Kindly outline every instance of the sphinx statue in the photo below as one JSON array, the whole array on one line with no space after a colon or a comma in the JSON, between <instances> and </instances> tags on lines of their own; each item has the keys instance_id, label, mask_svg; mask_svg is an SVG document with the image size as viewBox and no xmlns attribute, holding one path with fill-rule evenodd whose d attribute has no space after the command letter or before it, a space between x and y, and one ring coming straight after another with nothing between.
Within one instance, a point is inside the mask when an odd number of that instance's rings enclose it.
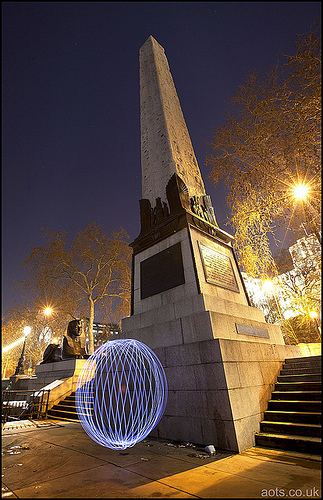
<instances>
[{"instance_id":1,"label":"sphinx statue","mask_svg":"<svg viewBox=\"0 0 323 500\"><path fill-rule=\"evenodd\" d=\"M85 340L85 334L82 327L82 321L77 319L69 322L64 334L62 347L56 344L49 344L46 348L43 354L43 361L39 364L51 363L73 358L80 359L87 359L89 356L86 349Z\"/></svg>"},{"instance_id":2,"label":"sphinx statue","mask_svg":"<svg viewBox=\"0 0 323 500\"><path fill-rule=\"evenodd\" d=\"M67 328L64 333L62 350L62 360L66 359L75 358L80 359L88 356L86 351L85 342L85 334L82 327L82 320L73 320L68 323Z\"/></svg>"}]
</instances>

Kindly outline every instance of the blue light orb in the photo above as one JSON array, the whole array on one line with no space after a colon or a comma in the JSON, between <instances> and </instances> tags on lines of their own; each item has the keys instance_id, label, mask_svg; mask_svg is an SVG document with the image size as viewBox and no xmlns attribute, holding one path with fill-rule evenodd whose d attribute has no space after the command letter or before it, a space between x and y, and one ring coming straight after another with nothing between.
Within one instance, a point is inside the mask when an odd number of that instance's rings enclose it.
<instances>
[{"instance_id":1,"label":"blue light orb","mask_svg":"<svg viewBox=\"0 0 323 500\"><path fill-rule=\"evenodd\" d=\"M134 339L120 339L112 341L108 341L97 349L88 359L81 370L78 378L75 399L78 417L84 430L94 441L103 446L118 450L123 450L133 446L147 436L160 420L165 410L167 399L167 382L164 370L155 353L144 344Z\"/></svg>"}]
</instances>

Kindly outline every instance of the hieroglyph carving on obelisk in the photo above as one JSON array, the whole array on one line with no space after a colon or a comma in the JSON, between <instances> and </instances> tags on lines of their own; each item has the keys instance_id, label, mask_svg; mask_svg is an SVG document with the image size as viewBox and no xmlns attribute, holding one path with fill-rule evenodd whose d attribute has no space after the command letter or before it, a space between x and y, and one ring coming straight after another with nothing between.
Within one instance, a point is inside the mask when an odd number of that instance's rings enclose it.
<instances>
[{"instance_id":1,"label":"hieroglyph carving on obelisk","mask_svg":"<svg viewBox=\"0 0 323 500\"><path fill-rule=\"evenodd\" d=\"M151 36L140 49L140 97L141 119L141 152L142 174L142 198L150 201L152 208L156 203L156 199L160 197L162 203L167 203L166 188L167 184L175 172L185 183L190 198L194 196L200 197L205 195L204 185L181 108L174 83L163 47Z\"/></svg>"}]
</instances>

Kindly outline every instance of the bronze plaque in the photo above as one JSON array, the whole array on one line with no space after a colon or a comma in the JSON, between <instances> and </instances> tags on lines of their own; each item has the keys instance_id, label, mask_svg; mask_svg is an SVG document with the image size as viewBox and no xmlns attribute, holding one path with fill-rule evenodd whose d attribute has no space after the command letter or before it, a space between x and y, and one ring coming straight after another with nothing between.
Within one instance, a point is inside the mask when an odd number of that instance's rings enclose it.
<instances>
[{"instance_id":1,"label":"bronze plaque","mask_svg":"<svg viewBox=\"0 0 323 500\"><path fill-rule=\"evenodd\" d=\"M141 299L157 294L185 283L181 249L181 245L180 242L172 246L141 262L140 265L140 279Z\"/></svg>"},{"instance_id":2,"label":"bronze plaque","mask_svg":"<svg viewBox=\"0 0 323 500\"><path fill-rule=\"evenodd\" d=\"M203 265L206 281L224 288L239 292L237 281L235 276L230 257L210 247L198 242Z\"/></svg>"}]
</instances>

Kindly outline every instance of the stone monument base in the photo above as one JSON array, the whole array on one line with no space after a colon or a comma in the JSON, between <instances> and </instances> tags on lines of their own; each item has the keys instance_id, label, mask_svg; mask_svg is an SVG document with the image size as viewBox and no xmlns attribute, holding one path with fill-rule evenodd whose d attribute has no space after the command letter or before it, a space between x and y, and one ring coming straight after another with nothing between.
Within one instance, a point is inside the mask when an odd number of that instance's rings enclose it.
<instances>
[{"instance_id":1,"label":"stone monument base","mask_svg":"<svg viewBox=\"0 0 323 500\"><path fill-rule=\"evenodd\" d=\"M40 364L36 366L35 371L35 377L33 382L31 382L32 387L31 388L32 390L41 388L54 382L55 380L70 379L72 378L75 385L81 369L86 361L85 359L69 359L61 361L50 363Z\"/></svg>"},{"instance_id":2,"label":"stone monument base","mask_svg":"<svg viewBox=\"0 0 323 500\"><path fill-rule=\"evenodd\" d=\"M296 346L286 346L279 325L266 323L263 312L249 305L240 273L230 244L195 227L189 226L135 254L133 268L133 315L122 320L122 335L126 338L134 338L148 345L158 356L165 370L169 388L168 401L164 415L153 434L161 438L205 445L212 444L221 449L239 452L254 446L254 434L259 431L261 421L283 363L286 358L303 356L302 351Z\"/></svg>"},{"instance_id":3,"label":"stone monument base","mask_svg":"<svg viewBox=\"0 0 323 500\"><path fill-rule=\"evenodd\" d=\"M209 341L193 342L189 344L155 348L155 352L163 364L166 374L169 392L167 405L163 418L157 427L152 431L151 435L159 438L200 444L204 446L212 444L219 449L241 452L253 446L255 433L259 431L261 421L285 358L301 356L298 346L276 345L226 339L215 339Z\"/></svg>"}]
</instances>

